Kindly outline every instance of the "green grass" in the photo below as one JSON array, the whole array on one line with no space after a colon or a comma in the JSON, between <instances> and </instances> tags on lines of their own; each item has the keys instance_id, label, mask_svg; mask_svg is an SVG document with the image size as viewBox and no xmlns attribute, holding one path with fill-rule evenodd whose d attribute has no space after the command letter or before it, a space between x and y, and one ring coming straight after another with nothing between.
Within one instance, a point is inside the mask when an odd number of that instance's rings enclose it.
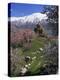
<instances>
[{"instance_id":1,"label":"green grass","mask_svg":"<svg viewBox=\"0 0 60 80\"><path fill-rule=\"evenodd\" d=\"M41 66L43 66L44 63L44 56L42 51L40 53L37 53L38 50L39 50L39 48L44 48L45 42L48 40L44 38L41 37L40 38L35 38L32 42L31 45L32 45L31 48L25 51L23 51L24 50L24 48L19 48L17 52L18 57L20 57L21 58L21 61L20 61L17 63L18 66L16 67L19 68L19 66L21 66L20 68L23 67L24 65L26 65L26 64L28 65L29 62L31 65L30 65L28 70L31 71L31 74L34 74L39 72L39 70L37 71L38 68L40 68ZM27 63L24 61L24 59L23 59L25 56L30 56L32 59L35 55L36 59L33 60L33 61L30 61ZM15 71L15 73L19 73L17 72L19 70ZM43 56L42 58L41 56ZM35 54L32 54L35 53ZM22 58L22 57L24 57ZM19 63L19 64L18 63Z\"/></svg>"},{"instance_id":2,"label":"green grass","mask_svg":"<svg viewBox=\"0 0 60 80\"><path fill-rule=\"evenodd\" d=\"M29 53L37 51L40 47L43 48L45 43L45 40L41 38L37 38L32 41L32 45L30 49L23 53L26 53L28 56Z\"/></svg>"}]
</instances>

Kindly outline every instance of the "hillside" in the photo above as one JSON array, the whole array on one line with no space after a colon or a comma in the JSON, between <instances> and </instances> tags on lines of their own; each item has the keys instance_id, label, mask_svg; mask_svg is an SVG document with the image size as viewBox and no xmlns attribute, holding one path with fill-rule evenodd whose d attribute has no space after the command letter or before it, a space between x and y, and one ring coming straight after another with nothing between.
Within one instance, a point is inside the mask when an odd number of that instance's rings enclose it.
<instances>
[{"instance_id":1,"label":"hillside","mask_svg":"<svg viewBox=\"0 0 60 80\"><path fill-rule=\"evenodd\" d=\"M30 43L32 44L28 44L29 45L26 44L24 45L27 45L25 48L25 46L21 47L14 47L16 48L11 47L12 52L11 53L11 76L16 76L31 75L38 75L41 74L39 75L43 74L45 75L46 74L56 74L58 70L57 66L58 68L58 56L57 58L58 54L58 50L57 47L58 49L57 44L57 40L53 39L50 40L52 41L49 41L45 38L39 37L41 38L36 38ZM29 57L31 59L27 59L27 60L26 62L25 57ZM23 73L24 69L26 69L25 73L24 71ZM30 45L32 46L30 47L29 48Z\"/></svg>"},{"instance_id":2,"label":"hillside","mask_svg":"<svg viewBox=\"0 0 60 80\"><path fill-rule=\"evenodd\" d=\"M7 27L11 27L10 30L11 28L10 42L11 40L10 45L10 50L11 54L10 58L11 62L11 76L24 76L22 75L26 76L31 75L29 76L33 75L37 75L41 74L40 75L44 74L44 75L48 74L46 75L51 74L56 74L58 71L58 43L57 28L57 24L55 23L50 23L47 21L47 17L46 14L38 13L37 13L27 16L16 18L12 18L10 22L9 20L9 24L11 24Z\"/></svg>"}]
</instances>

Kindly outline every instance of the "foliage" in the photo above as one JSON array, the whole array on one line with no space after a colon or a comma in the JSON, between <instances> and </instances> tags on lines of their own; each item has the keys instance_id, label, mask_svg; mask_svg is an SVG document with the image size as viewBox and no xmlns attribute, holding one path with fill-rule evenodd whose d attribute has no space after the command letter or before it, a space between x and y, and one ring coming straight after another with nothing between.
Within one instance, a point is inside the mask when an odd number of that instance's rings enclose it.
<instances>
[{"instance_id":1,"label":"foliage","mask_svg":"<svg viewBox=\"0 0 60 80\"><path fill-rule=\"evenodd\" d=\"M30 44L32 39L33 39L34 33L33 31L29 29L24 29L26 30L22 29L20 30L15 32L11 32L11 46L14 47L25 47L26 43Z\"/></svg>"},{"instance_id":2,"label":"foliage","mask_svg":"<svg viewBox=\"0 0 60 80\"><path fill-rule=\"evenodd\" d=\"M44 8L44 13L46 13L48 17L49 22L51 19L52 21L50 22L58 22L58 6L47 6L45 7Z\"/></svg>"},{"instance_id":3,"label":"foliage","mask_svg":"<svg viewBox=\"0 0 60 80\"><path fill-rule=\"evenodd\" d=\"M34 29L34 31L37 35L38 33L38 36L44 36L43 32L44 33L42 26L39 24L38 23Z\"/></svg>"}]
</instances>

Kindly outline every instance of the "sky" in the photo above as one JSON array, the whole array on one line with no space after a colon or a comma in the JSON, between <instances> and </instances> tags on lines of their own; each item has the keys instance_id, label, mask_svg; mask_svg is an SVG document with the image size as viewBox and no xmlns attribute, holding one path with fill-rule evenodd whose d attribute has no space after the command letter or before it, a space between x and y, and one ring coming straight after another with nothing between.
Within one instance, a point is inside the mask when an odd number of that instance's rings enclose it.
<instances>
[{"instance_id":1,"label":"sky","mask_svg":"<svg viewBox=\"0 0 60 80\"><path fill-rule=\"evenodd\" d=\"M33 13L43 12L44 5L40 5L39 3L39 5L35 4L30 4L18 3L9 3L8 6L8 17L20 17L29 15Z\"/></svg>"}]
</instances>

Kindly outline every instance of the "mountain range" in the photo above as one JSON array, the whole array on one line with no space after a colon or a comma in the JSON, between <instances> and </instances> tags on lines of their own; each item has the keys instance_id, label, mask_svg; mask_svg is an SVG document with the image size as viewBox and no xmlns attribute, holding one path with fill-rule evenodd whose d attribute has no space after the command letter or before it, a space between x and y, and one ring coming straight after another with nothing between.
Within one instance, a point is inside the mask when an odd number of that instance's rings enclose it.
<instances>
[{"instance_id":1,"label":"mountain range","mask_svg":"<svg viewBox=\"0 0 60 80\"><path fill-rule=\"evenodd\" d=\"M17 30L22 28L23 29L27 29L25 28L30 29L34 30L35 26L36 28L36 24L38 24L42 25L42 26L48 34L52 34L53 30L52 32L53 26L53 25L49 23L47 14L45 13L46 14L40 13L33 13L33 14L21 17L9 17L8 21L11 23L11 31L15 31L14 32Z\"/></svg>"},{"instance_id":2,"label":"mountain range","mask_svg":"<svg viewBox=\"0 0 60 80\"><path fill-rule=\"evenodd\" d=\"M46 22L47 17L48 18L46 14L38 13L34 13L32 14L27 16L19 17L11 17L7 20L11 21L11 25L14 25L18 28L32 28L33 29L34 28L36 24Z\"/></svg>"}]
</instances>

